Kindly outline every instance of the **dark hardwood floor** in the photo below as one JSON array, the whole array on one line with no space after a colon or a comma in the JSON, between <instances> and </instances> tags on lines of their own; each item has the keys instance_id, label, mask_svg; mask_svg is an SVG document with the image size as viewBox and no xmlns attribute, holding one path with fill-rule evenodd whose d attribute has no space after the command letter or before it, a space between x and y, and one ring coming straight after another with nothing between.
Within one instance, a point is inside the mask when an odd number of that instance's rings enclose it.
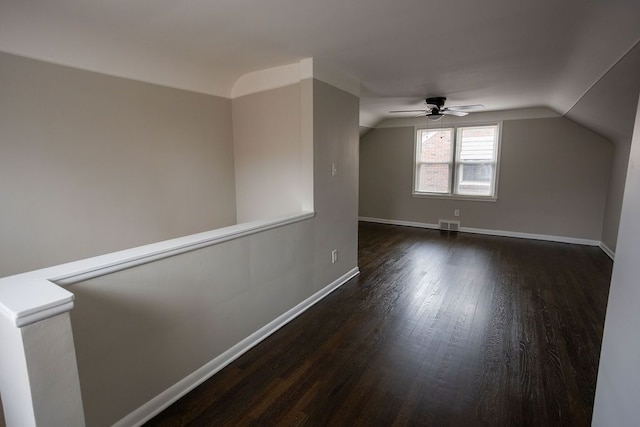
<instances>
[{"instance_id":1,"label":"dark hardwood floor","mask_svg":"<svg viewBox=\"0 0 640 427\"><path fill-rule=\"evenodd\" d=\"M537 241L454 233L366 223L359 224L359 275L150 421L148 426L272 425L489 426L588 426L590 422L612 262L599 248Z\"/></svg>"}]
</instances>

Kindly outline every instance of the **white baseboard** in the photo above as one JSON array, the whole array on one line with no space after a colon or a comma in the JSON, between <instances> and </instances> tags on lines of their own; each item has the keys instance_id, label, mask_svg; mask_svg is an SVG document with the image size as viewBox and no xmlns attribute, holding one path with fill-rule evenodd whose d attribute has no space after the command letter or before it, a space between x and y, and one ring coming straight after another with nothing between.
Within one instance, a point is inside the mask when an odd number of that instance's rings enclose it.
<instances>
[{"instance_id":1,"label":"white baseboard","mask_svg":"<svg viewBox=\"0 0 640 427\"><path fill-rule=\"evenodd\" d=\"M357 266L325 287L255 332L166 390L114 424L115 427L139 426L161 412L184 395L208 379L239 357L298 316L359 273L359 269Z\"/></svg>"},{"instance_id":2,"label":"white baseboard","mask_svg":"<svg viewBox=\"0 0 640 427\"><path fill-rule=\"evenodd\" d=\"M602 242L601 241L599 246L602 251L612 259L610 260L615 260L615 252L608 247L607 245Z\"/></svg>"},{"instance_id":3,"label":"white baseboard","mask_svg":"<svg viewBox=\"0 0 640 427\"><path fill-rule=\"evenodd\" d=\"M438 224L433 224L416 222L396 220L382 219L378 218L366 217L358 217L359 221L376 223L392 225L406 226L419 228L434 229L439 229Z\"/></svg>"},{"instance_id":4,"label":"white baseboard","mask_svg":"<svg viewBox=\"0 0 640 427\"><path fill-rule=\"evenodd\" d=\"M520 232L474 228L468 227L461 227L460 232L488 235L529 239L584 245L593 246L601 246L601 242L596 240L582 239L563 236L546 235ZM370 222L394 225L408 226L431 229L439 229L437 224L422 223L365 217L359 217L359 221Z\"/></svg>"},{"instance_id":5,"label":"white baseboard","mask_svg":"<svg viewBox=\"0 0 640 427\"><path fill-rule=\"evenodd\" d=\"M509 237L537 240L583 245L592 246L599 246L600 241L587 239L576 238L564 236L546 235L530 233L495 230L482 229L466 227L461 227L459 231L469 233Z\"/></svg>"}]
</instances>

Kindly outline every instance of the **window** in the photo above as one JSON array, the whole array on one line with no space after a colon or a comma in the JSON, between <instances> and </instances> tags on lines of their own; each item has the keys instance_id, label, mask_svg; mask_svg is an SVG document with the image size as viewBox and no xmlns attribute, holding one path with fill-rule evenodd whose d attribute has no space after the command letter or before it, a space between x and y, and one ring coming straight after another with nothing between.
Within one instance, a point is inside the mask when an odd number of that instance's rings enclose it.
<instances>
[{"instance_id":1,"label":"window","mask_svg":"<svg viewBox=\"0 0 640 427\"><path fill-rule=\"evenodd\" d=\"M434 195L438 196L467 198L496 199L496 182L498 163L499 139L499 124L476 126L457 126L435 129L418 129L416 143L416 159L414 189L414 195L421 196Z\"/></svg>"}]
</instances>

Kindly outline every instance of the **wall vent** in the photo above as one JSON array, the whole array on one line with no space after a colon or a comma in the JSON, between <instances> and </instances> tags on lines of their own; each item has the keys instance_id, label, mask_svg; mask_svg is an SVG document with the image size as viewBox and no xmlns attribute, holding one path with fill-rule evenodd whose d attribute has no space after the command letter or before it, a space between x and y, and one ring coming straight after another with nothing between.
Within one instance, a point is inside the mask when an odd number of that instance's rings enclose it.
<instances>
[{"instance_id":1,"label":"wall vent","mask_svg":"<svg viewBox=\"0 0 640 427\"><path fill-rule=\"evenodd\" d=\"M446 220L440 219L439 222L439 229L445 231L455 231L455 232L459 231L460 227L460 222L458 221Z\"/></svg>"}]
</instances>

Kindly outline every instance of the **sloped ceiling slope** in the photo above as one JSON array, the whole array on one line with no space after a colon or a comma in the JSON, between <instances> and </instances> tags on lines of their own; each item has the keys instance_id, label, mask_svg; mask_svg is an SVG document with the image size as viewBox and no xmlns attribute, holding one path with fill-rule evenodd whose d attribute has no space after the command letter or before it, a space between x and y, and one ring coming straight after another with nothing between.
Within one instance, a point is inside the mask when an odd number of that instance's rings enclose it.
<instances>
[{"instance_id":1,"label":"sloped ceiling slope","mask_svg":"<svg viewBox=\"0 0 640 427\"><path fill-rule=\"evenodd\" d=\"M615 144L631 144L638 100L640 92L640 44L637 45L607 72L567 113L566 117L591 129L603 136Z\"/></svg>"},{"instance_id":2,"label":"sloped ceiling slope","mask_svg":"<svg viewBox=\"0 0 640 427\"><path fill-rule=\"evenodd\" d=\"M244 74L313 57L362 82L361 124L372 127L392 109L420 108L426 96L447 95L448 105L483 103L490 110L545 106L565 114L588 89L640 39L640 2L633 0L584 1L578 0L519 2L511 0L470 1L466 0L431 1L419 0L323 0L232 0L175 2L171 0L3 0L0 4L0 50L47 61L190 90L229 97L234 82Z\"/></svg>"}]
</instances>

